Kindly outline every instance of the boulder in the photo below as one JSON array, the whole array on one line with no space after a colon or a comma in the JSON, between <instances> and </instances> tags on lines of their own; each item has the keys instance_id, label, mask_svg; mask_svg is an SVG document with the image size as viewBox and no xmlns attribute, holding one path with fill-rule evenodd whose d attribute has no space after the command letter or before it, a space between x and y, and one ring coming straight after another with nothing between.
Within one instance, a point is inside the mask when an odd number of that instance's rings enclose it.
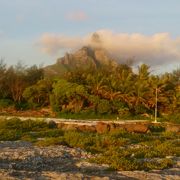
<instances>
[{"instance_id":1,"label":"boulder","mask_svg":"<svg viewBox=\"0 0 180 180\"><path fill-rule=\"evenodd\" d=\"M124 124L112 123L110 126L110 131L117 130L125 130Z\"/></svg>"},{"instance_id":2,"label":"boulder","mask_svg":"<svg viewBox=\"0 0 180 180\"><path fill-rule=\"evenodd\" d=\"M124 129L125 127L125 130L129 132L142 133L147 133L147 132L149 129L149 125L147 124L136 123L132 123L130 124L125 124Z\"/></svg>"},{"instance_id":3,"label":"boulder","mask_svg":"<svg viewBox=\"0 0 180 180\"><path fill-rule=\"evenodd\" d=\"M116 130L117 128L117 124L113 123L108 124L110 125L110 131Z\"/></svg>"},{"instance_id":4,"label":"boulder","mask_svg":"<svg viewBox=\"0 0 180 180\"><path fill-rule=\"evenodd\" d=\"M57 125L58 130L59 129L63 129L63 128L65 124L61 122L58 122Z\"/></svg>"},{"instance_id":5,"label":"boulder","mask_svg":"<svg viewBox=\"0 0 180 180\"><path fill-rule=\"evenodd\" d=\"M85 132L96 132L96 127L93 125L79 125L77 129L80 131Z\"/></svg>"},{"instance_id":6,"label":"boulder","mask_svg":"<svg viewBox=\"0 0 180 180\"><path fill-rule=\"evenodd\" d=\"M69 123L63 123L59 122L61 123L57 123L57 127L60 129L65 130L77 130L78 129L78 125L77 124Z\"/></svg>"},{"instance_id":7,"label":"boulder","mask_svg":"<svg viewBox=\"0 0 180 180\"><path fill-rule=\"evenodd\" d=\"M63 128L61 129L66 130L77 130L78 129L78 125L76 124L64 124Z\"/></svg>"}]
</instances>

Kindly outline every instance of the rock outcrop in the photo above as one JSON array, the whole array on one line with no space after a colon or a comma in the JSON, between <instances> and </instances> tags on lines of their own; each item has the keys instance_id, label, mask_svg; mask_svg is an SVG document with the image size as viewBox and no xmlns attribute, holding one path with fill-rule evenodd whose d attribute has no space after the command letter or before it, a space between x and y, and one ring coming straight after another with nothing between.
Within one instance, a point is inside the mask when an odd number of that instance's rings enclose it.
<instances>
[{"instance_id":1,"label":"rock outcrop","mask_svg":"<svg viewBox=\"0 0 180 180\"><path fill-rule=\"evenodd\" d=\"M57 122L57 126L59 129L66 130L72 130L85 131L91 132L104 133L116 130L125 130L129 132L140 133L147 133L151 124L150 122L113 122L105 122L100 121L91 123L73 122L59 122L61 121Z\"/></svg>"},{"instance_id":2,"label":"rock outcrop","mask_svg":"<svg viewBox=\"0 0 180 180\"><path fill-rule=\"evenodd\" d=\"M38 180L77 180L81 180L85 179L92 180L130 180L128 179L137 180L149 180L154 179L158 180L165 179L171 179L176 180L180 179L180 158L173 159L177 162L173 168L169 169L152 171L148 172L142 171L109 171L107 165L99 165L90 163L86 160L94 156L78 148L71 148L63 146L38 147L34 146L30 143L20 141L14 142L7 141L9 142L0 142L0 179L5 180L17 180L21 179Z\"/></svg>"},{"instance_id":3,"label":"rock outcrop","mask_svg":"<svg viewBox=\"0 0 180 180\"><path fill-rule=\"evenodd\" d=\"M56 64L55 64L45 67L45 74L49 76L58 75L62 75L62 74L71 70L76 70L74 69L79 68L86 69L90 67L93 68L98 68L105 65L110 65L114 67L118 65L117 64L116 60L113 59L105 49L99 48L95 48L88 46L86 46L84 47L72 54L70 53L66 53L64 57L57 59L57 60Z\"/></svg>"},{"instance_id":4,"label":"rock outcrop","mask_svg":"<svg viewBox=\"0 0 180 180\"><path fill-rule=\"evenodd\" d=\"M110 131L110 124L108 123L102 122L98 122L96 125L96 131L99 133L105 133Z\"/></svg>"}]
</instances>

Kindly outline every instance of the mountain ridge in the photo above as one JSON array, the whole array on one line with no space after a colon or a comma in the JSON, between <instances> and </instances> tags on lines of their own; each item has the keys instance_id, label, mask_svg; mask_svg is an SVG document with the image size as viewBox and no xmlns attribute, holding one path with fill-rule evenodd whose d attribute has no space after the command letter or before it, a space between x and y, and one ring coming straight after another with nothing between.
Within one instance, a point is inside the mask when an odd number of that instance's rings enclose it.
<instances>
[{"instance_id":1,"label":"mountain ridge","mask_svg":"<svg viewBox=\"0 0 180 180\"><path fill-rule=\"evenodd\" d=\"M112 58L108 51L102 48L94 48L90 46L85 46L73 53L67 53L63 56L65 57L58 58L55 64L47 66L44 68L46 77L47 76L56 76L64 74L66 72L71 71L77 68L81 68L86 69L90 67L97 68L104 66L112 65L113 66L117 66L118 64L116 60Z\"/></svg>"}]
</instances>

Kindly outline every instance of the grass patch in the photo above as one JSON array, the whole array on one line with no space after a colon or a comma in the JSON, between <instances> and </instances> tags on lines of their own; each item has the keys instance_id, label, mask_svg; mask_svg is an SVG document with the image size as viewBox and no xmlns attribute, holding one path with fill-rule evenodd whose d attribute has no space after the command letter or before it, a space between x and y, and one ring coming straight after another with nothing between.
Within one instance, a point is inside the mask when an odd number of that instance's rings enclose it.
<instances>
[{"instance_id":1,"label":"grass patch","mask_svg":"<svg viewBox=\"0 0 180 180\"><path fill-rule=\"evenodd\" d=\"M168 122L178 124L180 124L180 113L174 113L174 114L165 116L160 120L163 122Z\"/></svg>"},{"instance_id":2,"label":"grass patch","mask_svg":"<svg viewBox=\"0 0 180 180\"><path fill-rule=\"evenodd\" d=\"M63 137L57 137L59 138L55 137L57 138L50 137L52 138L46 138L42 140L37 141L36 140L35 145L40 146L46 146L59 145L63 145L68 146L68 145L64 139Z\"/></svg>"}]
</instances>

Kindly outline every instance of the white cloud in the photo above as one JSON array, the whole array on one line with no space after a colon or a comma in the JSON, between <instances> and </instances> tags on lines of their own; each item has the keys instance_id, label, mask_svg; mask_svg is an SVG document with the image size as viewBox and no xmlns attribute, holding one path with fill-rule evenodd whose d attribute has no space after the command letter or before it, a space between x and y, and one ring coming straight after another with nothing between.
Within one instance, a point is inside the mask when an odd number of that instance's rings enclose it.
<instances>
[{"instance_id":1,"label":"white cloud","mask_svg":"<svg viewBox=\"0 0 180 180\"><path fill-rule=\"evenodd\" d=\"M80 37L70 37L63 35L58 35L46 33L42 35L39 42L42 48L43 53L44 52L52 55L58 53L59 50L63 50L74 49L80 48L83 44L84 45L83 39Z\"/></svg>"},{"instance_id":2,"label":"white cloud","mask_svg":"<svg viewBox=\"0 0 180 180\"><path fill-rule=\"evenodd\" d=\"M150 65L158 65L166 63L170 63L174 62L176 63L180 63L180 37L173 38L167 33L159 33L149 36L137 33L130 34L124 33L115 33L111 31L107 30L98 30L95 35L92 39L93 32L83 37L72 37L63 35L59 35L51 34L47 33L42 35L39 41L43 51L50 54L57 54L61 50L74 50L79 48L84 45L99 46L106 49L121 62L129 58L134 58L135 63L139 63L141 62L146 63Z\"/></svg>"}]
</instances>

